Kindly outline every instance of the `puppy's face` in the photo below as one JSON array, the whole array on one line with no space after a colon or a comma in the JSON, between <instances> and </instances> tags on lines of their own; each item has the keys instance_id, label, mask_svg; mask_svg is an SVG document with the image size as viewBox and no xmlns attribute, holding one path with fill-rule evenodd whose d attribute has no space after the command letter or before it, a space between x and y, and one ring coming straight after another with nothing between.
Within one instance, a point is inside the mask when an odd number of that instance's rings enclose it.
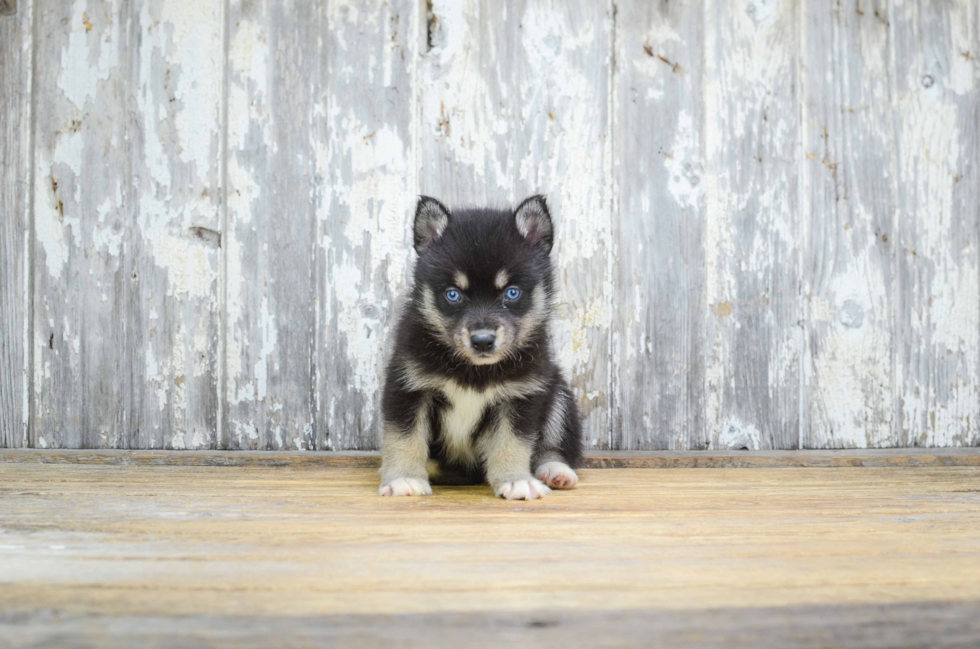
<instances>
[{"instance_id":1,"label":"puppy's face","mask_svg":"<svg viewBox=\"0 0 980 649\"><path fill-rule=\"evenodd\" d=\"M521 351L546 323L552 296L551 266L548 256L552 240L552 225L543 197L534 197L524 202L516 211L470 210L451 213L436 200L424 197L419 202L415 224L416 248L420 255L415 272L415 295L420 313L431 331L460 357L475 365L492 365L508 357L519 359Z\"/></svg>"},{"instance_id":2,"label":"puppy's face","mask_svg":"<svg viewBox=\"0 0 980 649\"><path fill-rule=\"evenodd\" d=\"M519 268L506 268L502 263L496 271L482 271L476 267L462 268L444 267L429 275L421 289L421 312L432 330L462 357L474 365L495 364L509 355L516 355L529 338L542 326L547 315L547 297L542 278Z\"/></svg>"}]
</instances>

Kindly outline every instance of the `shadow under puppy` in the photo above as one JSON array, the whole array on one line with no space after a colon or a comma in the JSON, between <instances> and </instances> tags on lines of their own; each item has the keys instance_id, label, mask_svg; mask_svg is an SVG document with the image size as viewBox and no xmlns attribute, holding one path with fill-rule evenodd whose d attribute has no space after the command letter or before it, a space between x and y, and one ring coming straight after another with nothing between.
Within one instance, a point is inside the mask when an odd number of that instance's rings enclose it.
<instances>
[{"instance_id":1,"label":"shadow under puppy","mask_svg":"<svg viewBox=\"0 0 980 649\"><path fill-rule=\"evenodd\" d=\"M549 328L555 293L550 254L553 243L553 224L543 196L526 199L516 210L470 209L450 211L434 198L420 197L414 223L414 247L418 254L411 297L399 320L383 396L384 440L380 495L431 495L430 478L437 484L477 484L488 481L495 495L510 499L536 499L549 493L551 488L573 488L579 479L573 469L581 459L581 424L569 386L551 357Z\"/></svg>"}]
</instances>

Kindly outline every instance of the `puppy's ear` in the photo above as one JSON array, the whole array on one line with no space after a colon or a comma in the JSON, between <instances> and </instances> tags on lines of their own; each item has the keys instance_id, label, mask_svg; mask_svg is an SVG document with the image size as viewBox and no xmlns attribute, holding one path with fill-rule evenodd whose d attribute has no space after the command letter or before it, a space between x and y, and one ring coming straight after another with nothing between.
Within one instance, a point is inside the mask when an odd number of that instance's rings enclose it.
<instances>
[{"instance_id":1,"label":"puppy's ear","mask_svg":"<svg viewBox=\"0 0 980 649\"><path fill-rule=\"evenodd\" d=\"M417 205L414 223L414 248L420 254L426 249L440 239L450 221L450 212L441 202L433 198L421 195Z\"/></svg>"},{"instance_id":2,"label":"puppy's ear","mask_svg":"<svg viewBox=\"0 0 980 649\"><path fill-rule=\"evenodd\" d=\"M544 196L535 195L522 202L515 211L515 221L518 230L528 243L541 247L546 253L550 253L553 245L554 232L551 217Z\"/></svg>"}]
</instances>

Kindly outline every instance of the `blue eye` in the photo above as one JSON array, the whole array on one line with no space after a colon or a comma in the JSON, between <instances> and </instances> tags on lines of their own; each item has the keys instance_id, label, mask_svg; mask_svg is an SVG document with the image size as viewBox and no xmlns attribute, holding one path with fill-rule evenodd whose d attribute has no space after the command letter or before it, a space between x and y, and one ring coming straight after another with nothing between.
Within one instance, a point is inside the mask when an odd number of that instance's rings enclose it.
<instances>
[{"instance_id":1,"label":"blue eye","mask_svg":"<svg viewBox=\"0 0 980 649\"><path fill-rule=\"evenodd\" d=\"M458 302L461 298L461 293L456 289L452 288L447 290L445 294L446 298L449 302L454 303Z\"/></svg>"},{"instance_id":2,"label":"blue eye","mask_svg":"<svg viewBox=\"0 0 980 649\"><path fill-rule=\"evenodd\" d=\"M515 287L511 287L506 290L505 295L505 299L512 301L516 300L520 297L521 293L520 289Z\"/></svg>"}]
</instances>

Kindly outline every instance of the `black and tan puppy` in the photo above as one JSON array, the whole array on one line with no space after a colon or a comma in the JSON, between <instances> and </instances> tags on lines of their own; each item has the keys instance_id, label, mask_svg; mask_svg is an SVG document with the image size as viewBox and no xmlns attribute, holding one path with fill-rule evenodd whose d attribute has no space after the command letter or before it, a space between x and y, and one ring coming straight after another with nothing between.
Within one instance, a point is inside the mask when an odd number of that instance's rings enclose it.
<instances>
[{"instance_id":1,"label":"black and tan puppy","mask_svg":"<svg viewBox=\"0 0 980 649\"><path fill-rule=\"evenodd\" d=\"M573 469L581 458L581 426L570 388L551 357L549 325L555 291L549 254L553 243L553 225L544 197L534 195L514 210L472 209L450 211L437 200L423 196L418 203L414 225L414 244L418 255L411 298L398 324L383 396L384 442L380 495L431 495L430 479L442 484L473 484L488 482L496 495L511 499L536 499L549 493L551 488L573 488L579 479Z\"/></svg>"}]
</instances>

